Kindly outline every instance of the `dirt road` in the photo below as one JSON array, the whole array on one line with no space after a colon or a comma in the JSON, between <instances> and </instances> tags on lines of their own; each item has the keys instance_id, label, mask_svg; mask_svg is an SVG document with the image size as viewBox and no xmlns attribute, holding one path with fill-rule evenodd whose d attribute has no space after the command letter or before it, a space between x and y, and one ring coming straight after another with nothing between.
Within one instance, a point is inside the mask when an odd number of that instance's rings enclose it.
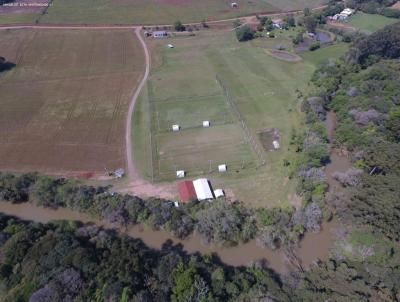
<instances>
[{"instance_id":1,"label":"dirt road","mask_svg":"<svg viewBox=\"0 0 400 302\"><path fill-rule=\"evenodd\" d=\"M135 167L135 163L133 160L132 123L132 119L135 105L139 96L145 85L149 75L151 63L151 60L148 48L143 38L139 27L135 27L135 33L143 48L145 63L145 70L142 79L132 97L128 110L126 124L126 135L125 139L126 143L126 151L127 171L129 182L128 186L119 190L119 191L129 193L134 193L135 195L147 197L154 196L170 199L175 197L173 185L155 185L145 180L139 175L138 171Z\"/></svg>"}]
</instances>

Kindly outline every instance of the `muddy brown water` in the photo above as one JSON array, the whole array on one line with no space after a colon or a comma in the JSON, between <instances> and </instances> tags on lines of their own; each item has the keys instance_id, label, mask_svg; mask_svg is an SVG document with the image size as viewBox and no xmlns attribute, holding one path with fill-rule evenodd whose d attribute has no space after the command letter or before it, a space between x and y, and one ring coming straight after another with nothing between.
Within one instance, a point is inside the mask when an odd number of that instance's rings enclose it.
<instances>
[{"instance_id":1,"label":"muddy brown water","mask_svg":"<svg viewBox=\"0 0 400 302\"><path fill-rule=\"evenodd\" d=\"M150 247L160 249L167 240L171 240L175 244L180 244L183 250L189 253L193 253L198 252L203 254L216 253L223 262L230 265L237 266L246 265L254 261L264 259L272 269L283 274L289 271L291 267L284 250L271 250L258 246L256 240L252 240L247 243L228 248L203 243L199 235L195 234L188 239L184 240L179 240L170 236L169 232L151 230L139 225L124 228L109 224L91 217L85 214L65 208L53 209L44 208L36 206L30 203L14 204L4 202L0 202L0 212L23 219L42 223L46 223L52 220L66 220L79 221L83 223L93 223L101 227L108 229L115 229L122 233L141 240ZM335 241L335 231L340 224L335 220L333 221L324 223L322 227L322 231L318 233L307 233L301 241L296 253L296 255L305 269L316 260L326 260ZM330 164L326 167L326 171L331 189L337 186L337 182L332 177L332 173L346 170L352 165L348 159L332 149L332 159ZM334 113L328 113L326 124L330 141L334 140L334 134L336 119Z\"/></svg>"},{"instance_id":2,"label":"muddy brown water","mask_svg":"<svg viewBox=\"0 0 400 302\"><path fill-rule=\"evenodd\" d=\"M224 263L235 266L247 265L254 261L258 260L265 259L271 268L280 273L285 273L291 268L284 252L280 250L275 251L263 248L257 245L256 240L252 240L247 243L228 248L203 243L199 235L195 234L188 239L184 240L178 240L165 231L155 231L139 225L133 226L127 228L121 228L90 217L88 215L64 208L52 209L39 207L30 203L14 204L4 202L0 202L0 212L23 219L43 223L47 223L52 220L66 220L79 221L83 223L93 223L106 229L116 229L122 233L141 240L147 245L153 248L160 249L167 240L171 240L175 244L181 244L183 250L189 253L193 253L198 252L202 254L216 253ZM307 267L314 261L318 259L323 260L327 258L329 249L332 247L334 240L334 230L337 222L328 222L323 225L323 230L318 233L307 233L301 242L297 252L297 256L301 261L303 266Z\"/></svg>"}]
</instances>

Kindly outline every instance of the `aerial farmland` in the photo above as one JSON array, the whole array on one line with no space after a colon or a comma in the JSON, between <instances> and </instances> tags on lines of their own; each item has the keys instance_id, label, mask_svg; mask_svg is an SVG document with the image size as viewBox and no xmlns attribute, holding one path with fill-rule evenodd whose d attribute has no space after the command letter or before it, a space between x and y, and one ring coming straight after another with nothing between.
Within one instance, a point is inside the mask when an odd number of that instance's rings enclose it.
<instances>
[{"instance_id":1,"label":"aerial farmland","mask_svg":"<svg viewBox=\"0 0 400 302\"><path fill-rule=\"evenodd\" d=\"M0 46L3 56L17 65L0 78L1 99L0 126L2 130L0 136L0 166L1 170L24 171L37 171L54 174L78 171L96 173L125 166L125 152L124 133L127 107L144 68L142 48L138 43L132 30L97 31L93 30L12 30L0 32Z\"/></svg>"}]
</instances>

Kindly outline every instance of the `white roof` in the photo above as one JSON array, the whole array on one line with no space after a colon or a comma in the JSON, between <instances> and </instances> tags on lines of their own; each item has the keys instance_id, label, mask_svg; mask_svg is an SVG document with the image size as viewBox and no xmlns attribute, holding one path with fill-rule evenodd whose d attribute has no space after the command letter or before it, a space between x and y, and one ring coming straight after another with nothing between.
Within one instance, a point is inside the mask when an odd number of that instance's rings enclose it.
<instances>
[{"instance_id":1,"label":"white roof","mask_svg":"<svg viewBox=\"0 0 400 302\"><path fill-rule=\"evenodd\" d=\"M213 199L214 197L211 190L208 180L204 178L199 178L201 179L194 180L193 183L194 188L196 193L197 198L200 202L202 200Z\"/></svg>"},{"instance_id":2,"label":"white roof","mask_svg":"<svg viewBox=\"0 0 400 302\"><path fill-rule=\"evenodd\" d=\"M218 166L218 171L221 172L226 172L227 168L226 164L222 164Z\"/></svg>"},{"instance_id":3,"label":"white roof","mask_svg":"<svg viewBox=\"0 0 400 302\"><path fill-rule=\"evenodd\" d=\"M203 121L203 127L209 127L210 126L210 122L208 121Z\"/></svg>"},{"instance_id":4,"label":"white roof","mask_svg":"<svg viewBox=\"0 0 400 302\"><path fill-rule=\"evenodd\" d=\"M217 198L225 196L224 191L221 189L218 189L214 190L215 199L216 198Z\"/></svg>"},{"instance_id":5,"label":"white roof","mask_svg":"<svg viewBox=\"0 0 400 302\"><path fill-rule=\"evenodd\" d=\"M174 48L174 45L170 44L166 45L170 48Z\"/></svg>"},{"instance_id":6,"label":"white roof","mask_svg":"<svg viewBox=\"0 0 400 302\"><path fill-rule=\"evenodd\" d=\"M180 170L176 171L176 176L177 178L181 178L185 177L185 171L183 170Z\"/></svg>"},{"instance_id":7,"label":"white roof","mask_svg":"<svg viewBox=\"0 0 400 302\"><path fill-rule=\"evenodd\" d=\"M275 149L279 149L280 147L280 145L278 141L276 140L274 140L273 143L273 145Z\"/></svg>"},{"instance_id":8,"label":"white roof","mask_svg":"<svg viewBox=\"0 0 400 302\"><path fill-rule=\"evenodd\" d=\"M179 131L180 130L180 126L178 125L173 125L172 128L173 131Z\"/></svg>"}]
</instances>

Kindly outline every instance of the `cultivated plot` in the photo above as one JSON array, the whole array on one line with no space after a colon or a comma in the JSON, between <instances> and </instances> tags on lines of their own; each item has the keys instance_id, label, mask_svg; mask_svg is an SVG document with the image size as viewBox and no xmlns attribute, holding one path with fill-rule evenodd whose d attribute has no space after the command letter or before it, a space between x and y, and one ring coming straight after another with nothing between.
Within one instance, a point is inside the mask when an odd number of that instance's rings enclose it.
<instances>
[{"instance_id":1,"label":"cultivated plot","mask_svg":"<svg viewBox=\"0 0 400 302\"><path fill-rule=\"evenodd\" d=\"M48 30L14 30L0 32L0 43L1 55L16 64L16 68L0 75L0 130L0 166L1 170L26 171L36 170L49 173L63 173L71 171L98 172L125 166L125 125L126 113L133 91L137 85L144 67L142 50L132 31Z\"/></svg>"}]
</instances>

